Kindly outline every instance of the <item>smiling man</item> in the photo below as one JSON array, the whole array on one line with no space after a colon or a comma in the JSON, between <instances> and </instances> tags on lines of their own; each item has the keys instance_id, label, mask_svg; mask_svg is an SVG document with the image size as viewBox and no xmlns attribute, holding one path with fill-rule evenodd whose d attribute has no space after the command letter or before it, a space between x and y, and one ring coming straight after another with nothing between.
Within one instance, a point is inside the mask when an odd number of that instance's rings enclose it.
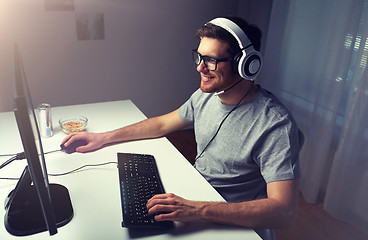
<instances>
[{"instance_id":1,"label":"smiling man","mask_svg":"<svg viewBox=\"0 0 368 240\"><path fill-rule=\"evenodd\" d=\"M293 118L289 112L274 95L253 82L258 75L262 64L262 58L259 52L261 33L257 27L249 25L241 18L217 18L202 26L197 32L199 47L192 51L194 61L200 74L200 88L178 109L170 113L109 132L101 133L81 133L68 135L62 142L67 145L76 140L83 139L89 143L85 146L79 147L76 151L83 152L95 150L111 143L140 139L160 137L193 124L197 143L197 153L195 167L220 194L226 199L227 203L190 201L170 193L155 196L148 201L147 206L149 214L165 212L154 217L158 221L170 220L177 221L193 221L200 220L237 225L254 228L263 239L274 239L273 228L283 228L292 226L296 216L298 205L299 151L298 128Z\"/></svg>"}]
</instances>

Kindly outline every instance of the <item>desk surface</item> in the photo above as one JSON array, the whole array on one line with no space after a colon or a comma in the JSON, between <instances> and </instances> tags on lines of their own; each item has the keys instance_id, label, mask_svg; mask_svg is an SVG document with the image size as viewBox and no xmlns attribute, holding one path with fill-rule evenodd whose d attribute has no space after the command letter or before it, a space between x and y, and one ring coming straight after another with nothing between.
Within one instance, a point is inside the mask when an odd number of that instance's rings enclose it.
<instances>
[{"instance_id":1,"label":"desk surface","mask_svg":"<svg viewBox=\"0 0 368 240\"><path fill-rule=\"evenodd\" d=\"M122 214L118 175L116 164L110 164L99 167L89 167L75 173L57 177L49 177L50 183L58 183L68 188L74 209L74 217L70 223L58 229L58 234L54 235L52 239L70 240L77 239L142 239L188 239L192 240L219 239L260 239L258 235L251 229L202 222L198 223L176 223L176 228L170 233L159 235L153 235L141 231L137 233L131 232L125 228L121 227ZM177 150L165 137L160 139L143 140L118 144L104 148L94 152L83 154L77 153L69 154L58 152L47 154L45 158L49 174L63 173L87 164L95 164L117 161L117 152L147 153L155 156L164 187L167 192L172 192L182 197L193 200L214 201L225 201ZM52 108L52 112L54 128L54 136L50 138L42 138L43 147L45 152L59 149L60 142L66 135L60 130L57 120L64 116L77 114L86 116L89 120L87 131L96 132L101 132L114 129L140 121L147 118L130 100L109 102L59 107ZM23 151L13 112L0 113L0 130L1 134L0 154L11 154ZM0 177L19 177L25 166L26 160L14 162L0 170ZM9 192L15 187L17 180L0 180L0 203L4 201ZM20 239L9 234L4 227L4 221L5 209L0 207L0 239ZM22 238L23 239L51 239L47 231ZM0 157L0 163L4 162L9 157Z\"/></svg>"}]
</instances>

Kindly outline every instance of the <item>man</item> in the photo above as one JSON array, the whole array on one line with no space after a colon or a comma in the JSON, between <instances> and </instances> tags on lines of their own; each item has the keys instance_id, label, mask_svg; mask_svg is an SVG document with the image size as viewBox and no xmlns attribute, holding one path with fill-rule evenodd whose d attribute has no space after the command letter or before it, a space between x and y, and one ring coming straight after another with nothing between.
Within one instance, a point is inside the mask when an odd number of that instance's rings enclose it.
<instances>
[{"instance_id":1,"label":"man","mask_svg":"<svg viewBox=\"0 0 368 240\"><path fill-rule=\"evenodd\" d=\"M111 143L160 137L193 124L198 147L195 167L227 201L226 203L190 201L170 193L154 196L147 202L148 213L167 212L154 217L158 220L188 221L203 220L255 228L262 237L272 239L273 232L266 229L290 227L293 223L297 214L298 202L299 154L298 129L291 115L281 103L270 93L255 84L252 80L258 73L262 63L258 51L260 47L260 30L238 18L220 18L204 25L197 32L197 37L200 41L198 49L193 50L193 56L201 77L200 87L185 104L173 112L109 132L101 133L82 133L69 135L62 141L68 143L78 139L87 140L88 144L77 149L80 152L92 151ZM252 58L244 64L246 69L244 74L242 58L246 55Z\"/></svg>"}]
</instances>

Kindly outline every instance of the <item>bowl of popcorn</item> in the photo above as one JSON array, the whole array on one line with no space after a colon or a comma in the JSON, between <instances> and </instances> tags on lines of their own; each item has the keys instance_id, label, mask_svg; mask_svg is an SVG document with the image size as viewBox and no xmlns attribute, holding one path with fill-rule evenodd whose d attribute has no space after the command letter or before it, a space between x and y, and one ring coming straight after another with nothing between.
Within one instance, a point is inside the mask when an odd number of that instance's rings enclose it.
<instances>
[{"instance_id":1,"label":"bowl of popcorn","mask_svg":"<svg viewBox=\"0 0 368 240\"><path fill-rule=\"evenodd\" d=\"M88 122L88 120L86 117L82 116L78 116L76 117L69 117L63 118L59 120L59 124L62 130L67 134L73 133L76 132L80 132L85 130Z\"/></svg>"}]
</instances>

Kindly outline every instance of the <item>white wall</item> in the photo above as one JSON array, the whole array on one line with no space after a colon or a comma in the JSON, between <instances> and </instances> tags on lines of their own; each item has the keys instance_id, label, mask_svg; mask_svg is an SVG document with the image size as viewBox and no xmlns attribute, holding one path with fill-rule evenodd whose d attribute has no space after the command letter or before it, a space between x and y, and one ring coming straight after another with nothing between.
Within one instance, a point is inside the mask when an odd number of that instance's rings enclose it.
<instances>
[{"instance_id":1,"label":"white wall","mask_svg":"<svg viewBox=\"0 0 368 240\"><path fill-rule=\"evenodd\" d=\"M130 99L149 117L173 110L182 104L199 85L199 77L191 58L191 49L196 48L198 44L194 37L195 31L202 24L219 15L238 15L239 1L205 0L184 0L180 1L166 0L74 0L74 9L67 11L45 11L45 0L0 0L0 111L11 111L13 107L13 44L17 41L22 54L24 66L35 106L44 101L54 106L124 99ZM76 18L80 13L98 13L104 16L104 40L85 40L81 41L77 39ZM241 8L247 5L242 1Z\"/></svg>"}]
</instances>

